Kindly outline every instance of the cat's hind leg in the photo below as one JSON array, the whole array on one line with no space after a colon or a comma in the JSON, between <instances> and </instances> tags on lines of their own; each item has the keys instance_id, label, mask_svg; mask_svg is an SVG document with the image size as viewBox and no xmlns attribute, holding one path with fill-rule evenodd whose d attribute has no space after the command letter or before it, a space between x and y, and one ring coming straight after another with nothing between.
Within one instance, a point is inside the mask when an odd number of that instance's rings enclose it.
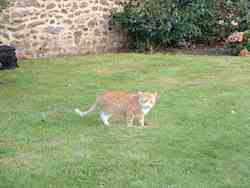
<instances>
[{"instance_id":1,"label":"cat's hind leg","mask_svg":"<svg viewBox=\"0 0 250 188\"><path fill-rule=\"evenodd\" d=\"M128 115L127 118L127 125L128 127L132 127L134 122L134 116L130 115Z\"/></svg>"},{"instance_id":2,"label":"cat's hind leg","mask_svg":"<svg viewBox=\"0 0 250 188\"><path fill-rule=\"evenodd\" d=\"M106 126L109 126L110 125L108 121L111 116L111 115L105 112L100 112L100 116L103 122Z\"/></svg>"}]
</instances>

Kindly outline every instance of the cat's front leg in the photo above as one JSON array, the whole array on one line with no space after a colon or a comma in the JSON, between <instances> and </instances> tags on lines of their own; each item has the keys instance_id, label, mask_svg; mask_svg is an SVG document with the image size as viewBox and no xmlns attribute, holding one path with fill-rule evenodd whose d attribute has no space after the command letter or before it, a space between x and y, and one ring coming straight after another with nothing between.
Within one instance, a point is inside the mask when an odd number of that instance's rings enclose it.
<instances>
[{"instance_id":1,"label":"cat's front leg","mask_svg":"<svg viewBox=\"0 0 250 188\"><path fill-rule=\"evenodd\" d=\"M139 117L139 124L140 124L142 128L143 126L144 128L145 124L144 120L145 122L144 118L145 120L144 115L143 115Z\"/></svg>"}]
</instances>

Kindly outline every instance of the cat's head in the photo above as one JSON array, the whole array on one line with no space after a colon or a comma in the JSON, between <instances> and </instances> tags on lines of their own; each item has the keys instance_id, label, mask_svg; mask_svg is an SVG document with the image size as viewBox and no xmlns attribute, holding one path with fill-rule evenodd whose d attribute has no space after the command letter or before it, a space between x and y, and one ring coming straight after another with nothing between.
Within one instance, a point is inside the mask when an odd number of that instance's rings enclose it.
<instances>
[{"instance_id":1,"label":"cat's head","mask_svg":"<svg viewBox=\"0 0 250 188\"><path fill-rule=\"evenodd\" d=\"M146 114L152 109L156 102L156 101L158 94L157 92L153 93L147 92L138 92L139 98L139 102L143 112Z\"/></svg>"}]
</instances>

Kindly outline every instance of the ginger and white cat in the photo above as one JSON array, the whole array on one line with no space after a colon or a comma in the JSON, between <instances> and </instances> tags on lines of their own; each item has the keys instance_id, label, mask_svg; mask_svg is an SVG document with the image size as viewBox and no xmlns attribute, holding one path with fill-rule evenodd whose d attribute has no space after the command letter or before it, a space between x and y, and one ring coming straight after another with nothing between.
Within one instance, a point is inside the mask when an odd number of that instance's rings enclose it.
<instances>
[{"instance_id":1,"label":"ginger and white cat","mask_svg":"<svg viewBox=\"0 0 250 188\"><path fill-rule=\"evenodd\" d=\"M100 112L100 116L104 124L108 126L109 125L109 121L108 121L113 115L116 116L122 116L127 119L127 124L128 126L132 126L135 120L139 120L138 121L143 128L144 124L144 118L153 107L155 105L157 96L158 96L158 93L137 92L139 93L136 94L131 94L127 92L123 91L109 91L102 94L97 97L95 102L89 110L85 112L80 111L79 109L75 109L76 112L82 117L83 117L94 111L98 111Z\"/></svg>"}]
</instances>

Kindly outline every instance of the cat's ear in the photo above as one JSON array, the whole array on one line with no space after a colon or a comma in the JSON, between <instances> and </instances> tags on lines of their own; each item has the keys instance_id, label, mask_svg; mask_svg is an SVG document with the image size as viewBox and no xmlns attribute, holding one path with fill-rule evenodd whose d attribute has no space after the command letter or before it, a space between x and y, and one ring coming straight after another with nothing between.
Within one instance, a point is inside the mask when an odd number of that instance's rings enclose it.
<instances>
[{"instance_id":1,"label":"cat's ear","mask_svg":"<svg viewBox=\"0 0 250 188\"><path fill-rule=\"evenodd\" d=\"M158 92L155 92L154 95L156 97L158 97Z\"/></svg>"}]
</instances>

